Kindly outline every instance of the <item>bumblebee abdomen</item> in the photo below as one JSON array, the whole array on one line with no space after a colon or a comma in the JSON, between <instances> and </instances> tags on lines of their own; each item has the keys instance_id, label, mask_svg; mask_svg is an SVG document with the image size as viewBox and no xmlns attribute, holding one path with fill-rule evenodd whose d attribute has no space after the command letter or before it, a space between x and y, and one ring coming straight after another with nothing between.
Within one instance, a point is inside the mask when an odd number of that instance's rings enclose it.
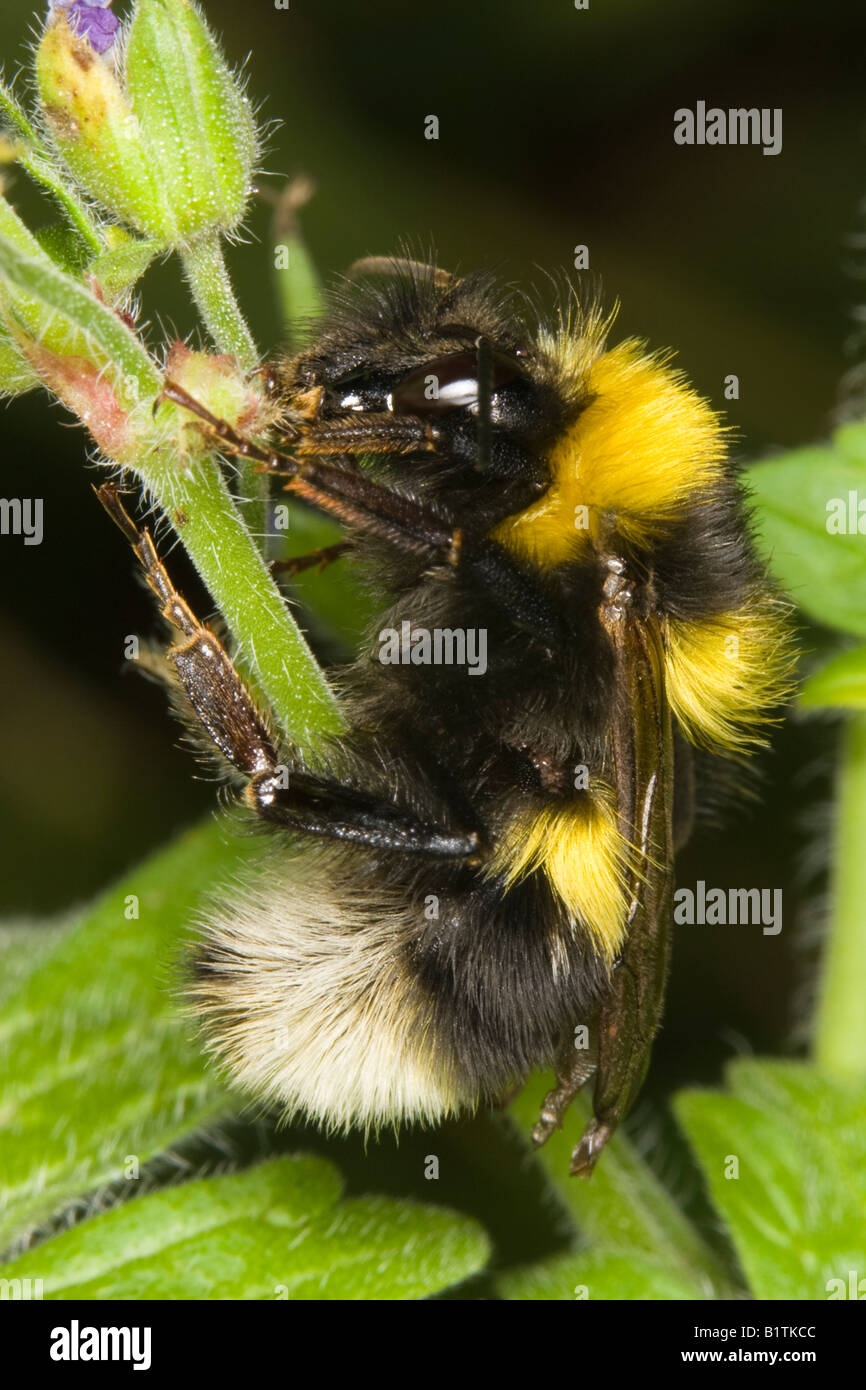
<instances>
[{"instance_id":1,"label":"bumblebee abdomen","mask_svg":"<svg viewBox=\"0 0 866 1390\"><path fill-rule=\"evenodd\" d=\"M410 956L411 967L434 1006L434 1037L447 1039L460 1075L470 1080L487 1100L496 1097L506 1086L556 1055L577 1024L589 1022L610 980L610 965L594 946L586 930L569 915L543 870L535 870L507 887L503 880L479 880L462 895L440 899L436 906L439 915L413 943Z\"/></svg>"},{"instance_id":2,"label":"bumblebee abdomen","mask_svg":"<svg viewBox=\"0 0 866 1390\"><path fill-rule=\"evenodd\" d=\"M203 916L190 996L202 1020L209 1049L235 1082L293 1118L308 1118L330 1129L374 1131L406 1122L437 1123L499 1093L508 1083L549 1058L576 1022L587 1021L608 976L601 960L572 930L560 936L556 904L542 876L534 875L503 895L498 887L479 878L466 888L443 885L436 867L399 887L386 868L345 847L317 845L298 854L270 858L233 894Z\"/></svg>"},{"instance_id":3,"label":"bumblebee abdomen","mask_svg":"<svg viewBox=\"0 0 866 1390\"><path fill-rule=\"evenodd\" d=\"M306 1118L341 1132L357 1127L373 1131L406 1119L434 1123L475 1102L478 1093L461 1081L447 1045L433 1046L431 1008L404 964L407 941L417 930L417 912L374 877L361 856L326 845L267 860L245 885L203 917L190 997L204 1024L209 1049L236 1082L282 1110L287 1118Z\"/></svg>"}]
</instances>

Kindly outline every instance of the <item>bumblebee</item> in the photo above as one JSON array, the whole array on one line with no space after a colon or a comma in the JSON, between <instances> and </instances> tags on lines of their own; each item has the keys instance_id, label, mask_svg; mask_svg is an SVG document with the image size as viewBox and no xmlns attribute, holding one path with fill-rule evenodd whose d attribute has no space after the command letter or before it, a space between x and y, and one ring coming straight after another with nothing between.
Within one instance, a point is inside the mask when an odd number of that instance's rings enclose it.
<instances>
[{"instance_id":1,"label":"bumblebee","mask_svg":"<svg viewBox=\"0 0 866 1390\"><path fill-rule=\"evenodd\" d=\"M345 541L294 562L297 569L354 551L387 603L355 662L332 673L350 731L309 755L276 739L221 644L174 590L148 533L137 529L111 486L100 497L135 548L164 613L183 638L168 652L193 715L243 788L245 806L283 839L250 879L205 912L188 990L212 1053L236 1082L259 1099L336 1131L435 1122L506 1095L535 1067L554 1066L556 1079L532 1136L543 1143L582 1086L594 1077L594 1115L573 1154L571 1172L586 1176L640 1089L662 1012L671 941L674 852L691 822L691 745L736 760L761 741L790 674L787 614L754 552L744 495L719 417L668 361L633 339L608 347L609 319L569 297L553 322L529 324L488 274L457 275L401 257L359 261L335 293L307 348L273 367L269 383L279 415L278 449L241 436L169 381L164 393L197 415L226 451L258 460L289 493L344 523ZM467 633L484 634L485 669L461 659ZM388 635L400 634L399 659L383 656Z\"/></svg>"}]
</instances>

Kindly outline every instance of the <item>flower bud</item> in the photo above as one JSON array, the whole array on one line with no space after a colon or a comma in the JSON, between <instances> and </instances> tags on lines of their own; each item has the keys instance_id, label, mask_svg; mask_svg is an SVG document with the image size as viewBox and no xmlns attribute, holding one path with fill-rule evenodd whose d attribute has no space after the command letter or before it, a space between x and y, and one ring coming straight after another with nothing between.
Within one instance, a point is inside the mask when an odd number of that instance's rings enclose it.
<instances>
[{"instance_id":1,"label":"flower bud","mask_svg":"<svg viewBox=\"0 0 866 1390\"><path fill-rule=\"evenodd\" d=\"M105 53L113 45L119 26L119 21L109 8L113 0L51 0L51 9L65 11L74 32L86 38L97 53Z\"/></svg>"},{"instance_id":2,"label":"flower bud","mask_svg":"<svg viewBox=\"0 0 866 1390\"><path fill-rule=\"evenodd\" d=\"M0 364L9 374L0 378L0 389L11 393L40 383L48 387L88 428L102 450L120 463L133 460L141 450L142 431L153 431L152 404L160 385L158 371L123 319L86 286L64 272L43 249L4 198L0 197L0 352Z\"/></svg>"},{"instance_id":3,"label":"flower bud","mask_svg":"<svg viewBox=\"0 0 866 1390\"><path fill-rule=\"evenodd\" d=\"M172 345L165 364L165 379L180 387L219 419L226 421L242 433L258 433L269 426L272 409L259 387L239 367L235 357L227 354L213 354L189 349L181 340ZM200 431L200 422L193 416L187 414L187 422L192 429Z\"/></svg>"},{"instance_id":4,"label":"flower bud","mask_svg":"<svg viewBox=\"0 0 866 1390\"><path fill-rule=\"evenodd\" d=\"M234 230L244 215L257 153L257 135L249 105L235 77L228 68L196 7L188 0L138 0L117 70L93 48L93 29L78 33L62 11L50 19L37 52L36 69L46 120L62 157L80 185L106 208L149 239L171 246L184 246L202 234Z\"/></svg>"}]
</instances>

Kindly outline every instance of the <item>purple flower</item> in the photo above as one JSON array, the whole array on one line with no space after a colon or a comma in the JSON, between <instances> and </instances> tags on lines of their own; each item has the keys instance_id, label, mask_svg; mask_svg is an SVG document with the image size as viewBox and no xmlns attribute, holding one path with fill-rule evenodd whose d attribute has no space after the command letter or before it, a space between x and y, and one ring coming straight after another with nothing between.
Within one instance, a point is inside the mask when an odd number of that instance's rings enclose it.
<instances>
[{"instance_id":1,"label":"purple flower","mask_svg":"<svg viewBox=\"0 0 866 1390\"><path fill-rule=\"evenodd\" d=\"M97 53L105 53L112 45L119 23L117 18L108 7L113 0L50 0L51 9L65 11L71 26L77 34L87 39Z\"/></svg>"}]
</instances>

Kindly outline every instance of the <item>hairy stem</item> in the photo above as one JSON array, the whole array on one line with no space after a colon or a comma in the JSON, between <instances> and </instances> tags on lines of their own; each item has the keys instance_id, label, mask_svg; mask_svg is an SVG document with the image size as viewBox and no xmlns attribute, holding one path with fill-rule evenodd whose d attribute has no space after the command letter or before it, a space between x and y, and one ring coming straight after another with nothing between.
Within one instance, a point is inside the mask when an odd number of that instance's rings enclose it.
<instances>
[{"instance_id":1,"label":"hairy stem","mask_svg":"<svg viewBox=\"0 0 866 1390\"><path fill-rule=\"evenodd\" d=\"M283 328L292 347L301 347L307 332L309 322L322 312L323 302L322 290L316 269L303 238L297 214L313 194L313 184L301 175L288 183L276 201L271 233L278 298L282 310Z\"/></svg>"},{"instance_id":2,"label":"hairy stem","mask_svg":"<svg viewBox=\"0 0 866 1390\"><path fill-rule=\"evenodd\" d=\"M43 186L59 203L71 224L94 255L105 251L105 240L95 219L85 204L61 176L50 161L38 134L18 104L6 83L0 80L0 110L24 144L15 151L17 161L35 181Z\"/></svg>"},{"instance_id":3,"label":"hairy stem","mask_svg":"<svg viewBox=\"0 0 866 1390\"><path fill-rule=\"evenodd\" d=\"M324 737L340 730L341 721L337 703L301 632L296 626L227 489L221 472L215 460L203 460L187 470L163 469L159 475L143 469L140 475L151 497L165 513L180 538L238 644L240 657L251 667L282 728L304 749L315 749Z\"/></svg>"},{"instance_id":4,"label":"hairy stem","mask_svg":"<svg viewBox=\"0 0 866 1390\"><path fill-rule=\"evenodd\" d=\"M182 264L195 302L208 331L220 350L235 355L243 368L249 372L258 364L259 354L248 327L235 298L226 267L219 232L209 232L181 251Z\"/></svg>"},{"instance_id":5,"label":"hairy stem","mask_svg":"<svg viewBox=\"0 0 866 1390\"><path fill-rule=\"evenodd\" d=\"M836 812L835 848L833 862L831 927L825 959L814 1046L816 1062L828 1072L843 1077L862 1077L866 1071L866 914L866 729L866 713L856 713L847 719L842 736Z\"/></svg>"},{"instance_id":6,"label":"hairy stem","mask_svg":"<svg viewBox=\"0 0 866 1390\"><path fill-rule=\"evenodd\" d=\"M202 236L180 252L183 269L197 307L209 334L220 351L235 355L244 371L251 371L259 364L259 353L248 326L236 300L226 267L220 235L215 231ZM238 491L248 525L263 547L266 530L267 481L250 461L239 460L237 464L238 476Z\"/></svg>"}]
</instances>

